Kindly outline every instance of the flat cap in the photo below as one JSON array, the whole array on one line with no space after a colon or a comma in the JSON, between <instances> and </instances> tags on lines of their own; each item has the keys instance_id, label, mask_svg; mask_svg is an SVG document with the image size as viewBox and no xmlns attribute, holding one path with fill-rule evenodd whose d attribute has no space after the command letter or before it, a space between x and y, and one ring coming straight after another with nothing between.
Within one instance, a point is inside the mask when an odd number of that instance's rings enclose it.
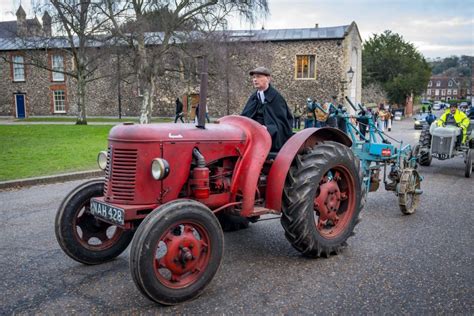
<instances>
[{"instance_id":1,"label":"flat cap","mask_svg":"<svg viewBox=\"0 0 474 316\"><path fill-rule=\"evenodd\" d=\"M270 70L264 67L257 67L249 72L250 77L251 76L255 74L259 74L267 76L271 76Z\"/></svg>"}]
</instances>

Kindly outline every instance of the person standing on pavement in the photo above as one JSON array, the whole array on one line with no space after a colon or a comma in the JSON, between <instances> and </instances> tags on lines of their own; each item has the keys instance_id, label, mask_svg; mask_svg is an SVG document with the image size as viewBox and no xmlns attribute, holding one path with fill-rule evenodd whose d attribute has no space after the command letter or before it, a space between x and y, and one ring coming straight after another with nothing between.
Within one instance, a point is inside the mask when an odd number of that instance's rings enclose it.
<instances>
[{"instance_id":1,"label":"person standing on pavement","mask_svg":"<svg viewBox=\"0 0 474 316\"><path fill-rule=\"evenodd\" d=\"M284 144L293 134L292 128L293 116L283 96L270 84L271 80L271 73L266 67L258 67L249 72L254 86L256 90L249 98L241 114L258 122L266 127L272 139L272 144L271 151L275 152L279 151Z\"/></svg>"},{"instance_id":2,"label":"person standing on pavement","mask_svg":"<svg viewBox=\"0 0 474 316\"><path fill-rule=\"evenodd\" d=\"M384 132L385 122L385 117L386 115L383 103L380 103L379 106L377 113L377 128L380 130L378 131Z\"/></svg>"},{"instance_id":3,"label":"person standing on pavement","mask_svg":"<svg viewBox=\"0 0 474 316\"><path fill-rule=\"evenodd\" d=\"M176 114L175 118L174 123L177 123L177 120L180 119L182 123L184 123L183 116L183 105L181 101L180 101L178 97L175 102L176 103L176 107L175 110Z\"/></svg>"},{"instance_id":4,"label":"person standing on pavement","mask_svg":"<svg viewBox=\"0 0 474 316\"><path fill-rule=\"evenodd\" d=\"M310 128L315 127L315 118L314 103L312 99L308 97L307 102L305 117L304 124L304 128Z\"/></svg>"},{"instance_id":5,"label":"person standing on pavement","mask_svg":"<svg viewBox=\"0 0 474 316\"><path fill-rule=\"evenodd\" d=\"M300 122L301 116L301 111L300 107L296 105L294 109L293 116L294 117L293 124L294 122L293 127L294 128L299 130L301 126L301 120Z\"/></svg>"}]
</instances>

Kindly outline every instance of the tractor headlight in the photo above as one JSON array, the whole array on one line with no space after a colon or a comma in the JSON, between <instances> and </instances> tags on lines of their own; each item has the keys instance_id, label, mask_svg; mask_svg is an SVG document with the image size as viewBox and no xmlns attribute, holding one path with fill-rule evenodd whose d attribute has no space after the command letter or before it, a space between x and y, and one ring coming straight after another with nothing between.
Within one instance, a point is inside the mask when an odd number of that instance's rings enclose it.
<instances>
[{"instance_id":1,"label":"tractor headlight","mask_svg":"<svg viewBox=\"0 0 474 316\"><path fill-rule=\"evenodd\" d=\"M100 151L97 157L97 161L98 165L101 170L105 170L106 169L107 161L107 152L105 151Z\"/></svg>"},{"instance_id":2,"label":"tractor headlight","mask_svg":"<svg viewBox=\"0 0 474 316\"><path fill-rule=\"evenodd\" d=\"M151 171L152 177L156 180L161 180L167 177L169 173L170 169L168 162L166 160L159 158L155 158L152 162Z\"/></svg>"}]
</instances>

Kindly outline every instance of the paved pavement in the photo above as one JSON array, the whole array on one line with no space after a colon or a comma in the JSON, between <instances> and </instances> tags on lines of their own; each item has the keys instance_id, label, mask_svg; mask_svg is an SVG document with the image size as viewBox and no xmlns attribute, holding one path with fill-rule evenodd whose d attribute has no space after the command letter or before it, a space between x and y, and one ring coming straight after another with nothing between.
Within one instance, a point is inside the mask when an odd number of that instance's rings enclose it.
<instances>
[{"instance_id":1,"label":"paved pavement","mask_svg":"<svg viewBox=\"0 0 474 316\"><path fill-rule=\"evenodd\" d=\"M0 284L0 315L19 314L136 314L140 313L207 314L415 314L474 314L473 214L474 180L464 177L462 158L442 162L434 160L432 166L419 168L425 177L420 208L412 216L403 216L398 209L395 195L382 189L370 194L355 236L349 239L349 246L340 255L325 259L310 260L302 257L286 240L278 220L258 222L246 230L225 234L225 256L219 272L199 299L172 307L159 306L144 298L134 286L128 267L129 250L111 262L96 266L85 266L71 260L60 249L54 237L54 217L59 204L66 194L82 181L74 181L0 192L0 270L2 277ZM410 142L415 142L420 131L414 131L412 121L396 122L390 135L403 138Z\"/></svg>"}]
</instances>

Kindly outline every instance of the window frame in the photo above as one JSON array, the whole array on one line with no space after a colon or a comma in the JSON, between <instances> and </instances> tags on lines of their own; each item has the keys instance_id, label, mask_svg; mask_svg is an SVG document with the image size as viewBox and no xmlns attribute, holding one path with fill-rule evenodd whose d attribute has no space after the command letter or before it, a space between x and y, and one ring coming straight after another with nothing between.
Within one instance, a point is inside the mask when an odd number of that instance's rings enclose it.
<instances>
[{"instance_id":1,"label":"window frame","mask_svg":"<svg viewBox=\"0 0 474 316\"><path fill-rule=\"evenodd\" d=\"M53 89L51 90L52 94L53 109L53 113L58 114L63 114L67 113L67 103L66 90L62 88L56 88L58 89ZM56 93L60 93L58 92L62 92L63 96L63 110L57 110L57 106L56 101L57 101L56 97Z\"/></svg>"},{"instance_id":2,"label":"window frame","mask_svg":"<svg viewBox=\"0 0 474 316\"><path fill-rule=\"evenodd\" d=\"M441 85L441 81L437 81L436 83L436 87L440 87Z\"/></svg>"},{"instance_id":3,"label":"window frame","mask_svg":"<svg viewBox=\"0 0 474 316\"><path fill-rule=\"evenodd\" d=\"M63 82L65 81L65 77L64 70L65 69L64 64L64 56L60 54L52 54L50 55L51 69L51 81L54 82ZM61 66L56 68L55 65L55 57L59 57L61 59L62 67ZM60 76L60 78L55 78L55 74L56 76ZM60 71L60 72L54 70L56 69Z\"/></svg>"},{"instance_id":4,"label":"window frame","mask_svg":"<svg viewBox=\"0 0 474 316\"><path fill-rule=\"evenodd\" d=\"M15 82L26 82L26 74L25 59L23 55L19 54L12 54L11 61L11 66L12 81ZM16 70L19 70L17 69L22 69L22 76L24 76L20 79L16 78ZM21 58L22 62L21 63L14 60L17 58Z\"/></svg>"},{"instance_id":5,"label":"window frame","mask_svg":"<svg viewBox=\"0 0 474 316\"><path fill-rule=\"evenodd\" d=\"M317 76L317 63L316 54L296 54L295 56L294 71L294 79L297 80L316 80ZM308 64L307 77L304 76L304 70L301 71L302 77L298 77L298 58L300 57L308 57ZM311 66L313 66L313 70L314 74L313 77L310 76L311 72ZM311 64L311 57L313 57L313 61Z\"/></svg>"}]
</instances>

